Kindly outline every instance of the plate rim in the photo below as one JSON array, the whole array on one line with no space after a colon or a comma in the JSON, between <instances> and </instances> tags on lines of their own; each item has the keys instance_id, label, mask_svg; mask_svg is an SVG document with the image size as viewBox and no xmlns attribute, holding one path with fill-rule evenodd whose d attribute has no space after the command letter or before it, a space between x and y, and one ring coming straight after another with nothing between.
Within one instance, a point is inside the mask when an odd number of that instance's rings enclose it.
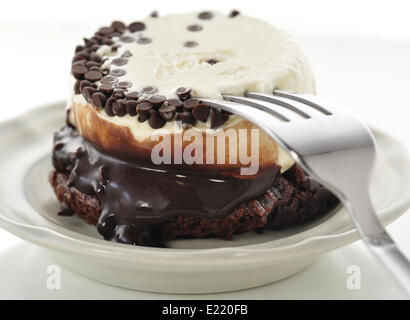
<instances>
[{"instance_id":1,"label":"plate rim","mask_svg":"<svg viewBox=\"0 0 410 320\"><path fill-rule=\"evenodd\" d=\"M198 271L206 269L210 264L214 267L218 266L224 269L233 265L244 268L262 264L278 263L308 256L317 255L333 250L360 239L354 226L348 230L330 235L314 236L280 247L271 247L275 240L260 243L234 247L195 249L156 248L139 246L131 246L89 237L56 225L52 229L45 226L38 226L30 225L16 221L4 215L4 211L10 210L14 212L17 210L4 203L0 203L0 226L19 237L51 250L65 251L76 254L91 256L98 258L108 258L124 261L129 260L134 262L138 261L155 268L159 264L159 259L166 258L167 267L173 266L178 270L182 266L189 267L195 265ZM35 107L0 123L0 133L12 125L14 130L19 130L13 124L22 124L20 120L30 117L31 121L46 112L66 106L66 101L56 101ZM410 196L406 203L396 208L390 208L389 212L385 213L385 224L391 223L410 208ZM410 158L407 150L399 140L377 127L370 126L371 131L392 140L402 152L402 157L410 163ZM58 232L59 228L66 231L63 233ZM35 210L31 208L33 212L40 216ZM94 241L85 241L90 238Z\"/></svg>"}]
</instances>

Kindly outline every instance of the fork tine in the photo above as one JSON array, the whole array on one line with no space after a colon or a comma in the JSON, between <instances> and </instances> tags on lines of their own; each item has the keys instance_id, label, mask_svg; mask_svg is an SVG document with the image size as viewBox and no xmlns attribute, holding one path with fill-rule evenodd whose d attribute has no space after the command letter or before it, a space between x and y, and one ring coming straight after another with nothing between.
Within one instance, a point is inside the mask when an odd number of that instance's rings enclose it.
<instances>
[{"instance_id":1,"label":"fork tine","mask_svg":"<svg viewBox=\"0 0 410 320\"><path fill-rule=\"evenodd\" d=\"M299 93L297 94L293 92L284 90L273 90L273 95L280 97L286 98L306 105L321 112L326 115L332 115L332 113L329 109L329 103L324 103L320 101L320 99L313 95L309 94L301 94ZM320 105L324 104L328 107L325 108Z\"/></svg>"},{"instance_id":2,"label":"fork tine","mask_svg":"<svg viewBox=\"0 0 410 320\"><path fill-rule=\"evenodd\" d=\"M272 99L275 101L268 101L259 99L255 99L248 97L239 96L223 95L224 99L230 101L249 106L259 109L274 115L279 115L283 116L289 120L299 120L302 118L308 119L310 116L302 111L301 111L290 104L284 102L277 99Z\"/></svg>"}]
</instances>

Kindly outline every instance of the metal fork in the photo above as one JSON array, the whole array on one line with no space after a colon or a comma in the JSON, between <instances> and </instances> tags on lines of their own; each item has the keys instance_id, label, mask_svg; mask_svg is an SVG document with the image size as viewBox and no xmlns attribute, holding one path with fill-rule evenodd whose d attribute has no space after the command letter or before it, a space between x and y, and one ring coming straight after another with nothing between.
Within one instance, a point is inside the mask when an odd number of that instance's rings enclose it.
<instances>
[{"instance_id":1,"label":"metal fork","mask_svg":"<svg viewBox=\"0 0 410 320\"><path fill-rule=\"evenodd\" d=\"M410 262L402 253L386 231L377 216L369 196L369 182L376 158L376 148L372 134L365 124L345 109L341 108L330 102L325 101L311 94L303 94L279 90L274 90L273 95L251 92L247 92L244 97L224 95L224 100L203 99L206 104L238 115L252 122L263 130L289 153L300 166L313 178L337 195L348 210L355 226L368 248L390 272L392 276L410 297Z\"/></svg>"}]
</instances>

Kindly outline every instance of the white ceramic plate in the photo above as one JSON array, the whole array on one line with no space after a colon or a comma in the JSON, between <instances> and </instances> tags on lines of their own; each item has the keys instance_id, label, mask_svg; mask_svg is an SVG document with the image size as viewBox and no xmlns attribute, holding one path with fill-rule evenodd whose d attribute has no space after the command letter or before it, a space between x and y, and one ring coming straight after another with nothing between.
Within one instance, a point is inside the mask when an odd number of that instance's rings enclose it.
<instances>
[{"instance_id":1,"label":"white ceramic plate","mask_svg":"<svg viewBox=\"0 0 410 320\"><path fill-rule=\"evenodd\" d=\"M60 263L81 274L100 281L118 286L149 291L177 293L197 293L231 291L261 285L287 277L305 268L317 259L321 254L355 241L358 237L344 208L339 209L327 216L303 226L282 231L269 231L262 235L251 232L235 238L233 242L213 239L170 241L167 249L123 245L102 240L94 227L87 225L78 217L61 217L56 215L59 205L47 180L48 173L51 169L50 153L52 142L52 133L64 124L64 103L56 103L39 108L10 121L0 124L0 226L18 236L44 248ZM381 220L386 225L400 216L410 205L410 162L406 150L394 139L379 130L373 129L379 149L378 165L371 186L372 197Z\"/></svg>"}]
</instances>

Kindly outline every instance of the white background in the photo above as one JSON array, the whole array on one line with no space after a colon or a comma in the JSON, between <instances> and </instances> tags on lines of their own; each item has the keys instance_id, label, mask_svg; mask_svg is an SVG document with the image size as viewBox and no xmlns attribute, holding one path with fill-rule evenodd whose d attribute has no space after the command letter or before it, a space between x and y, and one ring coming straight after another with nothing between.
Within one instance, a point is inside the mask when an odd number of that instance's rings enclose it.
<instances>
[{"instance_id":1,"label":"white background","mask_svg":"<svg viewBox=\"0 0 410 320\"><path fill-rule=\"evenodd\" d=\"M82 37L89 36L102 25L118 19L130 22L141 19L155 9L161 14L210 9L228 12L234 7L247 14L262 18L286 29L295 35L304 46L313 66L317 82L318 93L348 106L371 124L382 128L401 140L406 147L410 149L410 98L410 23L408 1L296 1L292 0L274 1L189 1L76 1L15 1L3 2L0 11L0 90L1 94L0 121L7 119L36 106L53 101L65 99L68 88L67 82L74 47L81 42ZM400 298L404 297L395 288L360 242L351 245L328 254L307 270L291 278L272 285L245 291L213 296L219 298ZM53 263L40 249L19 240L0 229L0 298L106 298L113 297L136 298L180 298L176 296L148 294L113 288L82 278L64 269L65 288L58 292L46 291L44 282L46 266ZM388 228L410 256L410 217L407 213ZM362 268L362 290L351 291L346 288L346 267L353 264ZM211 296L198 296L204 299Z\"/></svg>"}]
</instances>

